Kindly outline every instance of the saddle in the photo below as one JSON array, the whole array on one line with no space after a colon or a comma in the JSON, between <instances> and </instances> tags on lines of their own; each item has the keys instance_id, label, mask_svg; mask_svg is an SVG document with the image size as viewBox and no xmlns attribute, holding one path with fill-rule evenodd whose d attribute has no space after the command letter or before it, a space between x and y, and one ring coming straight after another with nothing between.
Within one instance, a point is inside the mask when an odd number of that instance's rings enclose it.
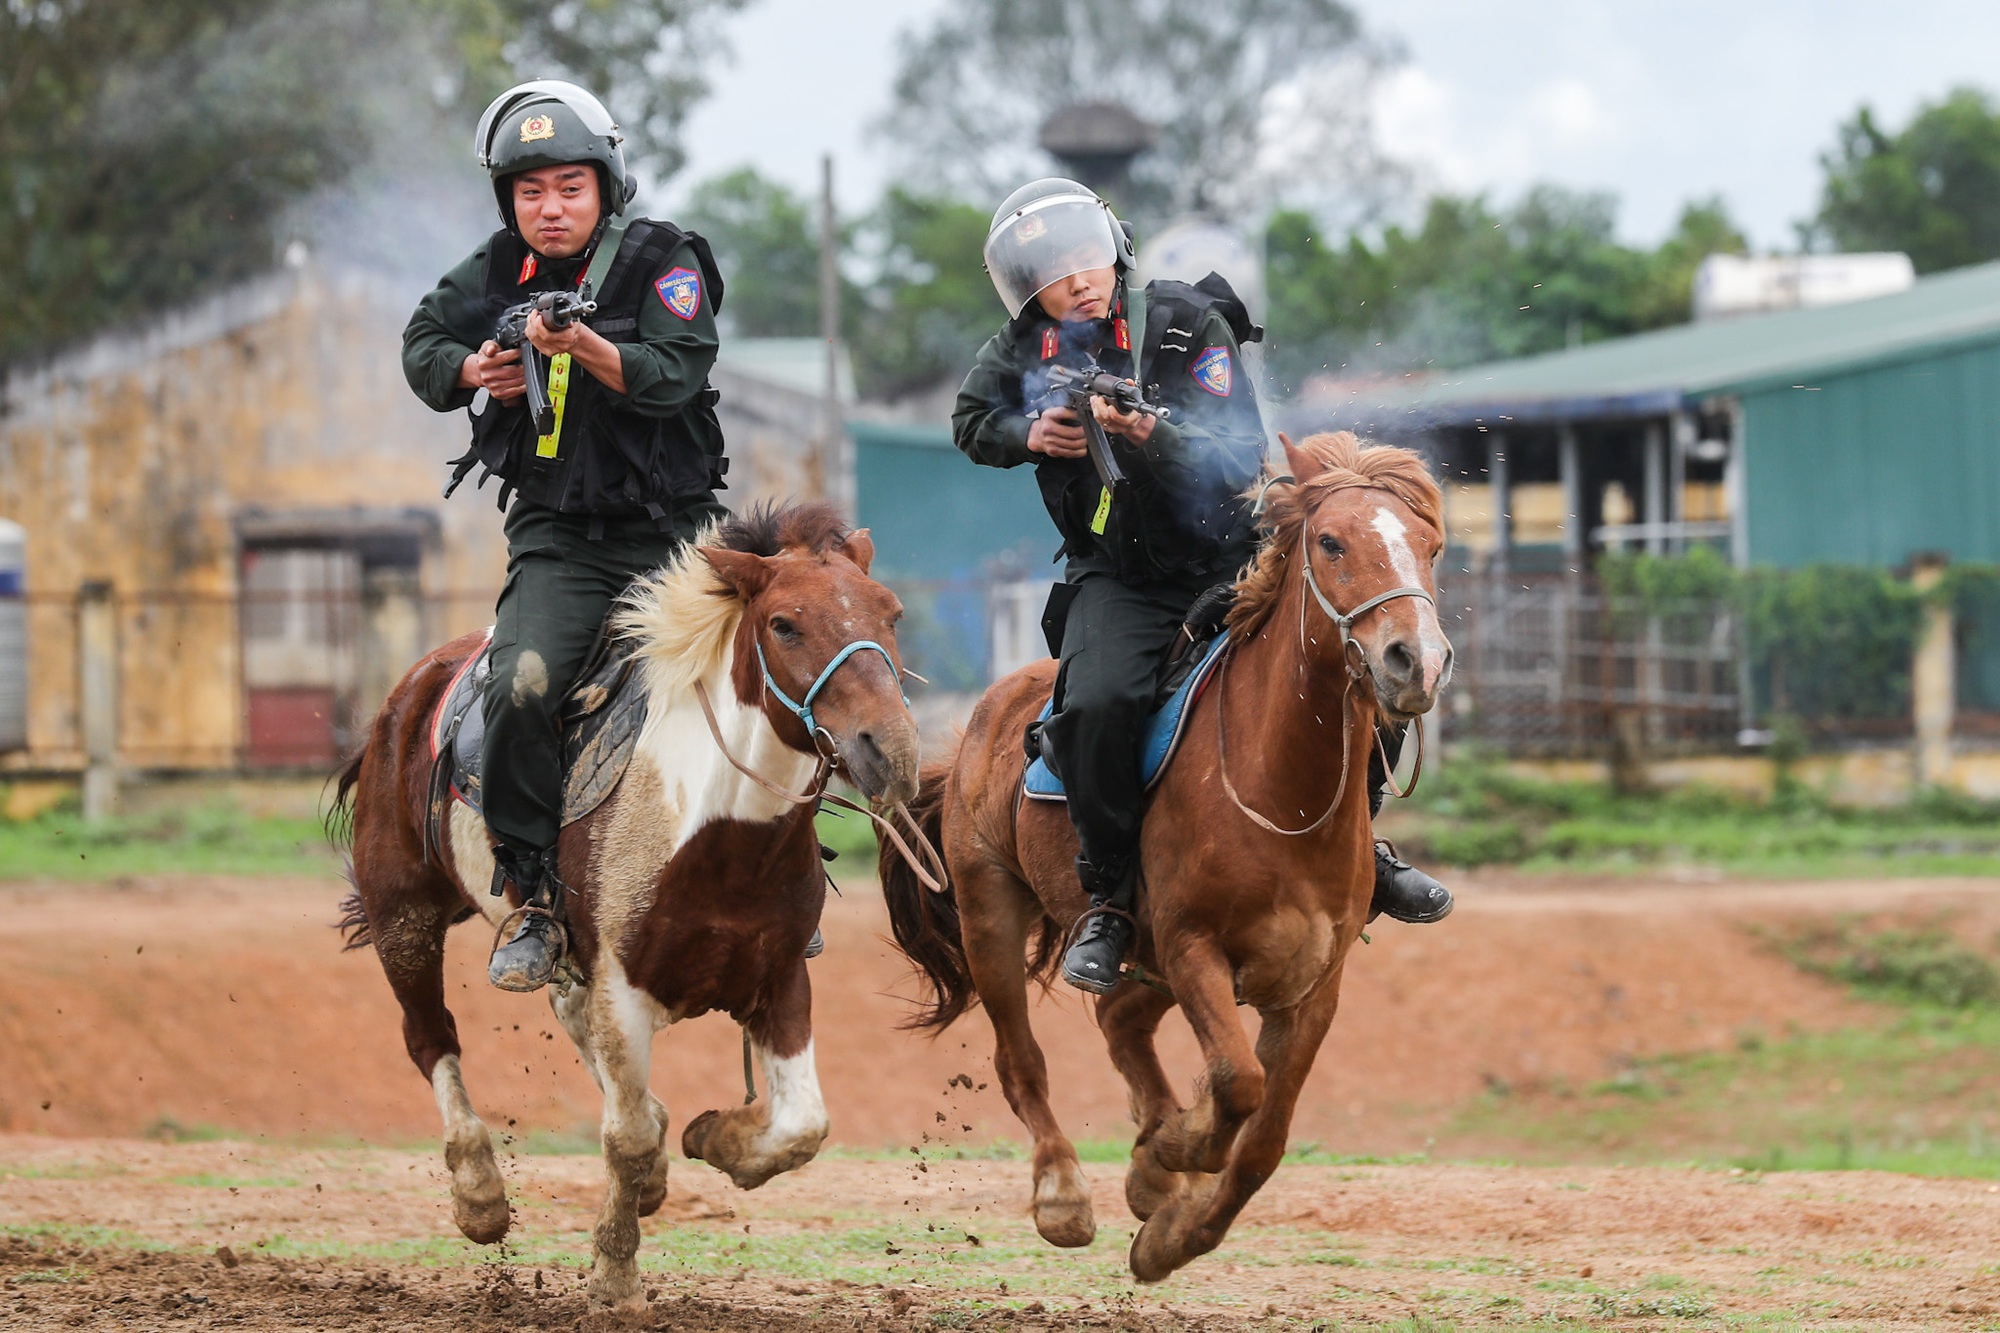
<instances>
[{"instance_id":1,"label":"saddle","mask_svg":"<svg viewBox=\"0 0 2000 1333\"><path fill-rule=\"evenodd\" d=\"M623 776L647 713L647 696L635 667L634 644L603 632L561 709L563 787L562 822L567 825L593 812ZM429 806L429 835L435 848L451 802L456 801L476 811L481 810L480 781L485 725L480 699L491 672L491 627L486 642L462 664L434 710L430 731L430 750L433 764Z\"/></svg>"},{"instance_id":2,"label":"saddle","mask_svg":"<svg viewBox=\"0 0 2000 1333\"><path fill-rule=\"evenodd\" d=\"M1161 778L1176 751L1193 704L1206 689L1230 639L1221 627L1234 599L1233 585L1222 584L1208 590L1193 604L1177 637L1176 649L1167 666L1143 732L1141 748L1141 775L1144 788L1149 791ZM1065 786L1048 763L1042 730L1054 707L1051 696L1027 730L1027 752L1030 761L1023 775L1023 794L1032 800L1067 801Z\"/></svg>"}]
</instances>

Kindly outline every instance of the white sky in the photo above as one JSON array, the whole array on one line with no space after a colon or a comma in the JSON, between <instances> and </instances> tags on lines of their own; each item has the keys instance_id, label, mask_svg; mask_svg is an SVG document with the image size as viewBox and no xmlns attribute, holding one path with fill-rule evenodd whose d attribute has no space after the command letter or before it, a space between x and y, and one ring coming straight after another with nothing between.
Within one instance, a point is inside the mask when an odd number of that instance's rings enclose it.
<instances>
[{"instance_id":1,"label":"white sky","mask_svg":"<svg viewBox=\"0 0 2000 1333\"><path fill-rule=\"evenodd\" d=\"M1632 240L1657 241L1687 198L1719 192L1760 247L1791 245L1793 221L1808 216L1817 201L1818 155L1832 144L1835 125L1866 100L1894 127L1918 105L1963 82L2000 90L2000 8L1994 0L1467 0L1351 0L1377 33L1401 40L1408 62L1384 84L1376 110L1382 145L1440 187L1490 190L1505 201L1536 180L1613 191L1622 200L1621 229ZM716 93L690 117L690 168L668 192L668 204L688 183L747 162L799 189L817 191L820 153L833 151L843 210L865 209L884 185L889 153L864 132L887 105L899 32L936 14L947 0L756 0L732 25L735 57L710 71Z\"/></svg>"}]
</instances>

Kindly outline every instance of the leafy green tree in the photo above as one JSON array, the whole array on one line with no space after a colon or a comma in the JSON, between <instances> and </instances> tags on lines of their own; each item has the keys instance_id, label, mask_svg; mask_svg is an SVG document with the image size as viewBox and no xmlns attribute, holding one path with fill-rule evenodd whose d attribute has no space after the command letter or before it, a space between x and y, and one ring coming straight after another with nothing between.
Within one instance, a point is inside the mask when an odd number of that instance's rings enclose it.
<instances>
[{"instance_id":1,"label":"leafy green tree","mask_svg":"<svg viewBox=\"0 0 2000 1333\"><path fill-rule=\"evenodd\" d=\"M1289 162L1288 177L1331 159L1344 180L1385 170L1371 150L1360 83L1387 59L1384 49L1367 39L1352 8L1336 0L953 0L928 31L906 40L894 85L894 104L881 129L910 166L910 176L965 197L996 202L1007 190L1050 169L1036 145L1039 127L1050 114L1075 102L1116 100L1159 127L1159 143L1136 160L1131 191L1119 204L1157 218L1192 209L1236 213L1259 208L1277 183L1265 178L1274 152ZM1338 84L1349 96L1297 98L1288 115L1273 115L1272 95L1310 73L1318 84Z\"/></svg>"},{"instance_id":2,"label":"leafy green tree","mask_svg":"<svg viewBox=\"0 0 2000 1333\"><path fill-rule=\"evenodd\" d=\"M2000 258L2000 112L1985 92L1961 87L1936 104L1925 104L1899 134L1886 132L1866 105L1839 128L1837 146L1821 158L1825 179L1813 233L1845 251L1898 250L1908 253L1918 271L1929 272Z\"/></svg>"},{"instance_id":3,"label":"leafy green tree","mask_svg":"<svg viewBox=\"0 0 2000 1333\"><path fill-rule=\"evenodd\" d=\"M702 88L696 56L713 17L744 0L599 0L553 7L526 0L414 0L398 7L361 0L63 0L0 5L0 210L14 239L9 319L0 331L0 364L20 359L272 267L281 239L341 210L340 187L385 155L405 154L411 141L438 145L460 162L472 117L491 95L525 72L573 76L598 88L625 116L652 169L668 173L681 163L675 131Z\"/></svg>"},{"instance_id":4,"label":"leafy green tree","mask_svg":"<svg viewBox=\"0 0 2000 1333\"><path fill-rule=\"evenodd\" d=\"M676 219L709 239L727 282L722 318L729 333L745 336L810 336L820 330L818 222L806 200L783 186L748 167L697 184Z\"/></svg>"},{"instance_id":5,"label":"leafy green tree","mask_svg":"<svg viewBox=\"0 0 2000 1333\"><path fill-rule=\"evenodd\" d=\"M870 221L870 228L879 238L878 274L856 340L857 367L865 392L894 398L965 374L985 339L996 330L1005 313L979 259L989 220L988 212L949 198L917 195L892 187Z\"/></svg>"},{"instance_id":6,"label":"leafy green tree","mask_svg":"<svg viewBox=\"0 0 2000 1333\"><path fill-rule=\"evenodd\" d=\"M1433 197L1418 227L1389 226L1373 241L1358 233L1331 242L1308 213L1281 209L1267 224L1266 244L1272 365L1282 380L1295 384L1322 370L1401 372L1535 353L1687 320L1694 269L1709 252L1741 252L1745 244L1718 200L1689 204L1669 240L1651 252L1625 246L1614 237L1615 205L1611 197L1540 186L1507 210L1496 210L1483 198Z\"/></svg>"}]
</instances>

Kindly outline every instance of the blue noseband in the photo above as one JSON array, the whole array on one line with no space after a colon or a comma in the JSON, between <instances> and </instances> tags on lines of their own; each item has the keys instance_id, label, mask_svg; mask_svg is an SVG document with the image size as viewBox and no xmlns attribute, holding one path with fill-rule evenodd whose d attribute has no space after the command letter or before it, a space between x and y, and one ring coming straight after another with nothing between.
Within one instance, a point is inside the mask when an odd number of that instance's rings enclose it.
<instances>
[{"instance_id":1,"label":"blue noseband","mask_svg":"<svg viewBox=\"0 0 2000 1333\"><path fill-rule=\"evenodd\" d=\"M769 670L760 641L755 645L766 688L781 704L804 724L815 745L819 744L820 729L813 716L812 705L837 669L858 651L871 650L882 655L901 691L901 675L887 649L873 640L859 640L846 645L821 671L801 702L796 702L779 687Z\"/></svg>"}]
</instances>

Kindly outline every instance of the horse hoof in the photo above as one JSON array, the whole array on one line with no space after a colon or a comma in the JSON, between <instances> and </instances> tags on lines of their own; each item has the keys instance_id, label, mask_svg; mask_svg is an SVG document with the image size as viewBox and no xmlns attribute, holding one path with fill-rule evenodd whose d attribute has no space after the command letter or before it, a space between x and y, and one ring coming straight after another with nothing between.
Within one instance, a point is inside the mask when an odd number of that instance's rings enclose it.
<instances>
[{"instance_id":1,"label":"horse hoof","mask_svg":"<svg viewBox=\"0 0 2000 1333\"><path fill-rule=\"evenodd\" d=\"M1091 1202L1086 1198L1080 1201L1059 1201L1037 1204L1033 1211L1037 1231L1049 1244L1064 1248L1082 1248L1094 1242L1096 1230Z\"/></svg>"},{"instance_id":2,"label":"horse hoof","mask_svg":"<svg viewBox=\"0 0 2000 1333\"><path fill-rule=\"evenodd\" d=\"M1158 1215L1145 1223L1133 1240L1128 1257L1128 1265L1135 1278L1142 1283L1156 1283L1170 1276L1185 1260L1176 1254L1167 1238L1167 1227L1162 1223L1171 1216L1171 1212Z\"/></svg>"},{"instance_id":3,"label":"horse hoof","mask_svg":"<svg viewBox=\"0 0 2000 1333\"><path fill-rule=\"evenodd\" d=\"M587 1304L590 1311L603 1314L637 1314L647 1309L643 1290L634 1265L629 1272L597 1270L592 1273L587 1290Z\"/></svg>"},{"instance_id":4,"label":"horse hoof","mask_svg":"<svg viewBox=\"0 0 2000 1333\"><path fill-rule=\"evenodd\" d=\"M476 1244L496 1244L505 1238L511 1226L511 1212L503 1196L498 1202L454 1199L454 1222L465 1237Z\"/></svg>"},{"instance_id":5,"label":"horse hoof","mask_svg":"<svg viewBox=\"0 0 2000 1333\"><path fill-rule=\"evenodd\" d=\"M1184 1182L1179 1177L1159 1166L1145 1145L1135 1149L1124 1183L1127 1206L1133 1216L1142 1222L1147 1221L1175 1198Z\"/></svg>"},{"instance_id":6,"label":"horse hoof","mask_svg":"<svg viewBox=\"0 0 2000 1333\"><path fill-rule=\"evenodd\" d=\"M709 1109L691 1120L683 1132L682 1145L683 1154L690 1159L708 1161L705 1151L709 1134L719 1120L719 1112Z\"/></svg>"}]
</instances>

